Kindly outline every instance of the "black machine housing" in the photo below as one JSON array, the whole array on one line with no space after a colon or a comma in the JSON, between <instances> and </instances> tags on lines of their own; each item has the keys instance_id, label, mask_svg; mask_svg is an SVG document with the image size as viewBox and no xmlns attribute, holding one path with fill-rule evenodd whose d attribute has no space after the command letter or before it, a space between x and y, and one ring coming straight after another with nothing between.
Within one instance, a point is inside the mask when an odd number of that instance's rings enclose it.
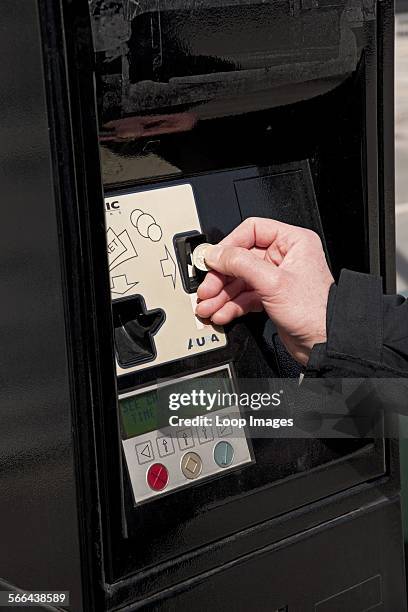
<instances>
[{"instance_id":1,"label":"black machine housing","mask_svg":"<svg viewBox=\"0 0 408 612\"><path fill-rule=\"evenodd\" d=\"M67 454L59 465L67 476L64 487L54 475L44 478L48 492L57 479L67 505L49 509L46 493L34 492L36 503L27 510L32 526L41 525L46 507L54 518L46 527L49 554L41 559L19 533L21 517L4 508L1 532L10 549L16 541L30 571L0 554L0 574L6 585L27 588L52 588L70 590L73 610L218 610L327 611L406 610L400 510L397 442L389 437L396 423L386 418L383 433L374 439L253 439L254 463L135 507L121 449L117 396L160 380L229 363L238 378L298 377L301 368L288 355L265 315L249 315L227 327L227 347L116 378L113 324L106 249L103 197L187 183L193 187L202 230L210 242L217 242L248 216L268 217L310 228L320 233L335 279L343 267L383 275L385 291L394 291L393 160L393 12L391 2L328 0L247 0L71 1L25 0L8 4L10 31L18 32L23 17L34 26L28 41L36 69L45 177L53 205L42 210L55 266L52 277L59 317L47 300L43 316L51 329L60 332L56 358L42 335L27 357L22 340L18 345L23 365L40 358L46 371L58 357L64 395L63 420L51 403L35 423L40 430L52 416L56 425L46 446L35 449L45 472L58 457L57 440L61 438ZM29 451L19 466L5 448L6 479L35 468ZM60 545L62 560L52 544L58 531L57 515L63 523L70 508ZM34 379L39 404L56 396ZM24 44L15 41L12 54L23 65ZM27 409L27 399L13 416L4 416L8 426ZM18 232L20 215L8 213L11 231ZM35 218L21 195L16 208ZM9 366L9 386L19 378L18 368ZM11 88L16 106L24 106L22 93ZM14 317L25 319L28 306L22 303ZM36 251L27 233L26 250ZM23 273L17 279L20 289L27 281ZM15 161L9 176L20 176ZM28 266L37 269L41 262L34 260Z\"/></svg>"}]
</instances>

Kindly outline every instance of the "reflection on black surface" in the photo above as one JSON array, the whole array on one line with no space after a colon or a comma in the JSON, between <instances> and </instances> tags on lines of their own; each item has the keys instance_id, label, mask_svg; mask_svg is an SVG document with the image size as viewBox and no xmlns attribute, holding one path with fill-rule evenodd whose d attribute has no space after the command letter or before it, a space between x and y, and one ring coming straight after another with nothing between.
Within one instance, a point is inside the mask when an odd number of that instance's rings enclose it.
<instances>
[{"instance_id":1,"label":"reflection on black surface","mask_svg":"<svg viewBox=\"0 0 408 612\"><path fill-rule=\"evenodd\" d=\"M230 0L208 0L198 3L185 0L162 1L158 3L140 2L93 0L90 4L94 28L104 183L108 185L248 165L263 165L310 158L334 125L339 126L339 115L347 105L353 86L345 86L356 72L367 36L367 24L374 16L371 3L355 3L301 2Z\"/></svg>"},{"instance_id":2,"label":"reflection on black surface","mask_svg":"<svg viewBox=\"0 0 408 612\"><path fill-rule=\"evenodd\" d=\"M364 7L347 5L342 1L325 6L320 3L319 11L302 9L306 3L293 4L283 1L260 2L245 0L211 1L196 3L185 1L159 2L155 11L149 2L95 1L91 5L100 84L99 93L103 122L123 115L196 104L200 105L222 98L235 97L235 108L226 110L226 114L266 108L262 93L284 86L321 80L320 89L325 91L324 80L335 78L337 84L355 69L358 55L360 35L365 20L371 18L369 3ZM298 92L297 100L309 97L310 91ZM252 95L251 102L239 99ZM311 1L310 9L318 7Z\"/></svg>"}]
</instances>

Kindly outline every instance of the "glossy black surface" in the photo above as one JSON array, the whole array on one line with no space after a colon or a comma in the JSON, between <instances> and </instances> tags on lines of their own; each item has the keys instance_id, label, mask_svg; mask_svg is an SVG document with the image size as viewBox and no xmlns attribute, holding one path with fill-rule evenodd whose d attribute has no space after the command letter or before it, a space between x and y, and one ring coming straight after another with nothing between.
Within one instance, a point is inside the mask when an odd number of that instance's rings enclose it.
<instances>
[{"instance_id":1,"label":"glossy black surface","mask_svg":"<svg viewBox=\"0 0 408 612\"><path fill-rule=\"evenodd\" d=\"M133 506L120 448L116 384L123 391L166 377L233 360L238 376L299 375L263 316L248 317L229 328L229 346L221 351L116 379L101 173L107 193L191 181L204 231L215 242L253 211L307 225L321 232L336 276L342 266L384 272L387 288L392 287L392 158L392 93L392 31L387 29L393 16L391 3L310 1L280 2L162 0L158 3L111 0L65 0L61 5L51 0L4 4L3 64L0 131L2 185L11 204L5 208L6 232L0 249L6 285L2 314L7 357L2 395L3 471L1 578L20 587L70 588L73 611L151 608L163 610L224 609L232 599L237 608L261 610L268 602L301 610L307 596L315 603L376 573L382 576L385 598L395 610L405 610L403 595L397 445L392 441L255 440L256 464L137 508ZM270 571L280 562L283 568L299 568L299 580L288 588L285 580L292 570ZM96 76L100 126L101 166L94 100L94 72ZM306 597L299 567L314 570ZM89 6L92 12L96 60L90 39ZM328 564L334 548L339 549L339 566ZM377 594L375 581L368 586L371 598ZM351 582L342 582L346 565Z\"/></svg>"},{"instance_id":2,"label":"glossy black surface","mask_svg":"<svg viewBox=\"0 0 408 612\"><path fill-rule=\"evenodd\" d=\"M143 609L174 611L182 609L206 612L210 602L212 611L219 612L227 607L238 612L246 612L255 609L259 612L361 612L372 609L385 612L405 610L405 597L402 542L398 535L401 518L399 503L395 500L368 510L361 510L354 515L345 516L342 521L325 524L272 545L266 545L252 554L245 555L236 561L218 567L216 571L194 579L187 584L180 585L162 598L153 597L144 604Z\"/></svg>"},{"instance_id":3,"label":"glossy black surface","mask_svg":"<svg viewBox=\"0 0 408 612\"><path fill-rule=\"evenodd\" d=\"M0 248L0 273L2 281L2 297L0 305L2 359L0 393L0 489L0 588L65 590L70 592L72 609L82 611L81 557L77 507L78 502L72 438L72 403L65 331L64 290L61 277L57 216L57 202L52 171L52 157L43 73L42 43L38 5L34 0L5 0L0 7L0 48L2 59L0 70L0 182L2 193L2 238Z\"/></svg>"},{"instance_id":4,"label":"glossy black surface","mask_svg":"<svg viewBox=\"0 0 408 612\"><path fill-rule=\"evenodd\" d=\"M355 70L364 41L364 26L375 18L375 2L350 5L343 0L317 3L247 0L194 2L190 0L153 3L147 2L130 3L125 0L109 1L94 0L90 2L98 63L99 93L103 122L141 112L193 108L198 118L269 108L307 99L331 90Z\"/></svg>"},{"instance_id":5,"label":"glossy black surface","mask_svg":"<svg viewBox=\"0 0 408 612\"><path fill-rule=\"evenodd\" d=\"M142 363L150 361L155 358L157 353L155 345L154 336L158 331L165 320L166 316L164 310L160 308L148 311L142 296L133 296L130 298L126 298L122 300L117 300L112 306L116 357L121 367L126 368Z\"/></svg>"},{"instance_id":6,"label":"glossy black surface","mask_svg":"<svg viewBox=\"0 0 408 612\"><path fill-rule=\"evenodd\" d=\"M323 238L335 277L342 267L377 272L391 251L390 210L382 212L382 188L390 189L391 173L378 177L383 158L377 102L384 108L377 82L377 54L382 48L382 33L375 18L375 3L309 2L204 1L199 2L181 1L159 3L91 2L96 61L102 171L106 192L112 194L188 181L193 187L202 227L212 243L219 240L245 218L252 215L271 217L317 230ZM156 520L150 521L149 505L134 509L125 469L123 507L125 541L111 530L112 578L131 573L148 567L153 584L160 575L166 585L186 571L174 551L200 563L199 547L262 524L277 515L384 474L387 446L380 441L281 441L254 440L255 464L238 472L151 503ZM238 377L295 376L299 371L282 348L271 325L261 316L251 316L229 327L227 349L119 378L118 385L122 392L170 376L231 362ZM118 495L118 479L123 467L112 465L109 495ZM173 571L163 574L158 564L174 558ZM136 578L141 597L148 583ZM115 414L110 415L110 432L115 429ZM202 567L206 567L206 553L202 550ZM112 524L119 523L119 508Z\"/></svg>"},{"instance_id":7,"label":"glossy black surface","mask_svg":"<svg viewBox=\"0 0 408 612\"><path fill-rule=\"evenodd\" d=\"M296 9L283 2L236 2L222 8L222 2L204 2L198 10L194 3L185 3L185 12L180 13L183 3L160 4L159 12L142 3L132 12L129 4L118 2L91 2L97 58L98 94L101 128L102 168L105 185L134 184L171 176L188 178L206 172L257 165L262 167L308 160L320 213L335 274L342 266L365 270L379 265L374 246L378 229L374 213L366 210L367 197L377 201L376 88L376 54L364 50L375 48L376 26L373 5L320 4L312 10ZM131 70L132 61L150 71L144 53L153 52L155 39L160 40L159 56L153 63L158 69L143 75ZM142 29L137 38L134 32L147 19L152 29ZM182 73L175 77L168 76L167 65ZM213 209L221 206L220 196L215 195ZM186 62L176 62L182 49ZM223 64L228 57L228 71ZM198 27L203 34L196 37ZM242 36L243 22L246 35Z\"/></svg>"}]
</instances>

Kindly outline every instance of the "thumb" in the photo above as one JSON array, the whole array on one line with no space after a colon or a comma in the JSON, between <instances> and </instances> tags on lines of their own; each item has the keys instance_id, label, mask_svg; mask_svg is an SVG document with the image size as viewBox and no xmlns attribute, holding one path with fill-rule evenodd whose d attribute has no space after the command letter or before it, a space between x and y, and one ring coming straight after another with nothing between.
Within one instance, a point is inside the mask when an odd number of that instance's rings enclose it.
<instances>
[{"instance_id":1,"label":"thumb","mask_svg":"<svg viewBox=\"0 0 408 612\"><path fill-rule=\"evenodd\" d=\"M205 254L205 261L209 267L225 275L241 279L250 287L254 289L260 297L269 295L273 287L276 283L278 275L278 269L274 264L266 262L247 249L239 247L224 246L220 244L207 247Z\"/></svg>"}]
</instances>

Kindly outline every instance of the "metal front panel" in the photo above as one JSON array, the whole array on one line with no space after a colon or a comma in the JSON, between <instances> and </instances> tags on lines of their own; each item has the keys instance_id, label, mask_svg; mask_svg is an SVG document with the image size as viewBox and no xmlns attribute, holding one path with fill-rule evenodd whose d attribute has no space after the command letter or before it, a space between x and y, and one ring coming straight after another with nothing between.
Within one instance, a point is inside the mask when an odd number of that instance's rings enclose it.
<instances>
[{"instance_id":1,"label":"metal front panel","mask_svg":"<svg viewBox=\"0 0 408 612\"><path fill-rule=\"evenodd\" d=\"M211 476L219 476L253 461L244 428L240 428L237 422L241 415L239 408L234 405L216 411L209 416L211 423L207 426L188 426L161 427L137 436L131 437L122 441L124 453L136 504L196 483ZM164 466L168 480L163 487L155 490L149 484L148 474L154 465ZM203 371L177 379L167 386L190 380L211 374L215 378L225 370L231 378L229 365ZM227 442L227 448L231 449L232 455L225 466L218 465L216 454L220 442ZM152 386L119 396L119 400L140 395L157 390L158 386ZM191 455L192 468L197 469L197 475L192 469L190 474L187 466L183 466L183 460ZM205 415L205 411L197 410L198 415ZM167 387L164 383L160 388ZM236 391L232 385L231 390Z\"/></svg>"}]
</instances>

